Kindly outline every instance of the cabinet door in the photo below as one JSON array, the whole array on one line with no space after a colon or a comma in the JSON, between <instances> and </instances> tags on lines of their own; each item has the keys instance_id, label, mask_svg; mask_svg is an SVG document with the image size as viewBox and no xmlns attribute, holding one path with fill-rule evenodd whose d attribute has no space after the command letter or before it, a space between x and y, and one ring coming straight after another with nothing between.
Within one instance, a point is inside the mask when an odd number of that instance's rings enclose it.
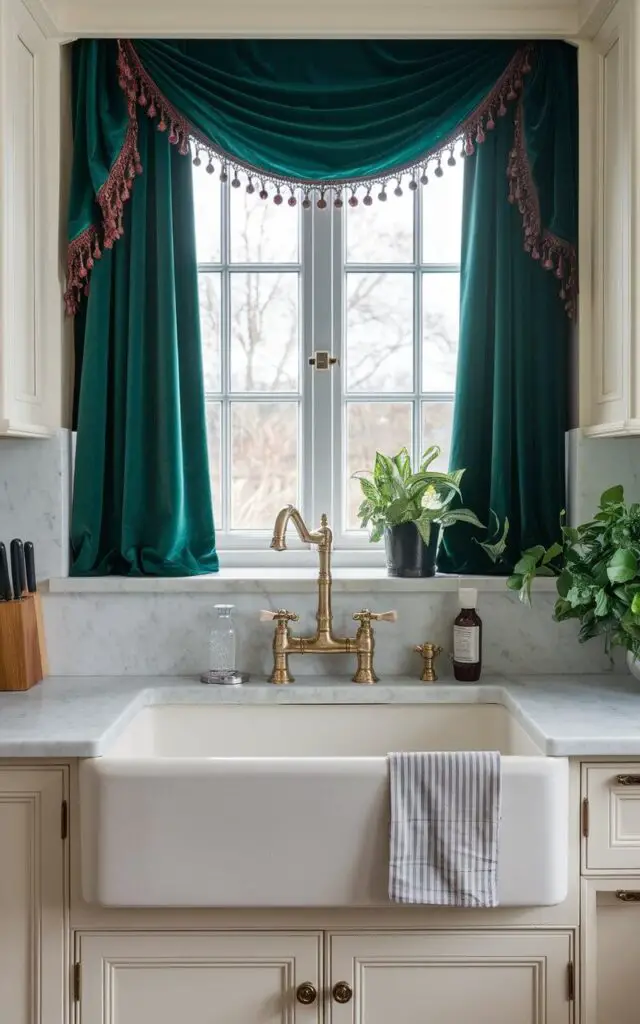
<instances>
[{"instance_id":1,"label":"cabinet door","mask_svg":"<svg viewBox=\"0 0 640 1024\"><path fill-rule=\"evenodd\" d=\"M573 960L573 941L571 933L535 931L523 932L487 931L428 932L382 934L339 934L330 936L327 960L330 972L330 990L340 981L346 981L353 991L353 997L342 1005L331 995L330 1024L350 1024L364 1021L368 1024L536 1024L568 1024L572 1019L572 994L568 982L568 964Z\"/></svg>"},{"instance_id":2,"label":"cabinet door","mask_svg":"<svg viewBox=\"0 0 640 1024\"><path fill-rule=\"evenodd\" d=\"M78 937L78 952L81 974L80 999L82 1024L213 1024L317 1024L320 1018L320 993L310 1005L300 1002L296 992L301 983L310 982L318 994L321 982L321 937L319 933L147 933L123 933L81 933Z\"/></svg>"},{"instance_id":3,"label":"cabinet door","mask_svg":"<svg viewBox=\"0 0 640 1024\"><path fill-rule=\"evenodd\" d=\"M65 952L66 919L64 909L65 873L61 820L61 808L64 792L64 770L56 768L34 770L10 767L0 769L0 1021L4 1024L64 1024Z\"/></svg>"},{"instance_id":4,"label":"cabinet door","mask_svg":"<svg viewBox=\"0 0 640 1024\"><path fill-rule=\"evenodd\" d=\"M60 139L60 69L54 54L58 44L47 40L21 0L3 0L0 12L0 130L2 141L0 164L0 434L45 437L59 420L60 381L53 376L61 370L62 320L58 268L57 214L52 211L50 177L58 180L60 156L52 144ZM57 110L51 103L58 96Z\"/></svg>"},{"instance_id":5,"label":"cabinet door","mask_svg":"<svg viewBox=\"0 0 640 1024\"><path fill-rule=\"evenodd\" d=\"M590 391L589 400L581 403L586 433L595 436L613 436L639 433L638 382L635 349L638 343L634 328L631 299L637 272L634 266L633 151L636 128L635 96L637 67L629 0L617 0L593 42L593 65L589 82L581 81L581 119L583 138L581 161L581 205L589 207L589 237L584 244L593 243L593 272L586 284L586 295L591 294L591 309L582 308L587 320L585 335L581 340L586 367L586 346L592 336L591 360L588 372L581 371L581 380Z\"/></svg>"},{"instance_id":6,"label":"cabinet door","mask_svg":"<svg viewBox=\"0 0 640 1024\"><path fill-rule=\"evenodd\" d=\"M583 794L588 801L589 815L588 836L583 839L583 869L586 873L597 872L640 872L640 763L611 762L607 764L587 765L582 768Z\"/></svg>"},{"instance_id":7,"label":"cabinet door","mask_svg":"<svg viewBox=\"0 0 640 1024\"><path fill-rule=\"evenodd\" d=\"M640 1000L640 891L629 887L629 878L604 878L583 880L582 917L582 1024L638 1024Z\"/></svg>"}]
</instances>

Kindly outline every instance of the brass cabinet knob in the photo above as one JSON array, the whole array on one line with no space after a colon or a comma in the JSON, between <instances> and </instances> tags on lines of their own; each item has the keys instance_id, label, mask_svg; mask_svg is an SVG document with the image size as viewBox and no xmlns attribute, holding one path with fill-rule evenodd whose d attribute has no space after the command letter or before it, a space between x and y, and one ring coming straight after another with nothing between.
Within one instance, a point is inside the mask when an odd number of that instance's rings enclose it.
<instances>
[{"instance_id":1,"label":"brass cabinet knob","mask_svg":"<svg viewBox=\"0 0 640 1024\"><path fill-rule=\"evenodd\" d=\"M317 990L313 983L307 981L300 984L296 990L296 998L298 1002L304 1005L311 1005L317 1000Z\"/></svg>"},{"instance_id":2,"label":"brass cabinet knob","mask_svg":"<svg viewBox=\"0 0 640 1024\"><path fill-rule=\"evenodd\" d=\"M350 985L345 981L339 981L333 986L332 993L334 1000L339 1003L344 1004L348 1003L352 999L353 991Z\"/></svg>"}]
</instances>

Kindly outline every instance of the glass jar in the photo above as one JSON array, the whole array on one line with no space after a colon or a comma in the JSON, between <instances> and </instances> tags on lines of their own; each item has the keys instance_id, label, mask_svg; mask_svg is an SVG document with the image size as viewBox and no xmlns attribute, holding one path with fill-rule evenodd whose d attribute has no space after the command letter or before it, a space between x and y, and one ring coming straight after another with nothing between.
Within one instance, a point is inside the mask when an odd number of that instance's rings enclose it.
<instances>
[{"instance_id":1,"label":"glass jar","mask_svg":"<svg viewBox=\"0 0 640 1024\"><path fill-rule=\"evenodd\" d=\"M233 605L218 604L214 606L216 615L209 639L209 672L222 675L229 673L233 673L236 667L236 636L232 613L234 609Z\"/></svg>"}]
</instances>

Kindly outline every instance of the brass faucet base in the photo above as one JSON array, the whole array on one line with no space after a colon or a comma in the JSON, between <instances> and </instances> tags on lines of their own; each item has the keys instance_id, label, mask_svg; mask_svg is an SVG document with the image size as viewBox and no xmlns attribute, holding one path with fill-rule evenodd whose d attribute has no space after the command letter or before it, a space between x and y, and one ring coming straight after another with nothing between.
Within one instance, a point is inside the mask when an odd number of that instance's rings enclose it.
<instances>
[{"instance_id":1,"label":"brass faucet base","mask_svg":"<svg viewBox=\"0 0 640 1024\"><path fill-rule=\"evenodd\" d=\"M423 670L420 679L421 682L430 683L436 682L438 678L434 666L435 660L442 651L442 647L430 642L425 642L424 644L415 646L414 651L422 655L423 661Z\"/></svg>"},{"instance_id":2,"label":"brass faucet base","mask_svg":"<svg viewBox=\"0 0 640 1024\"><path fill-rule=\"evenodd\" d=\"M288 655L311 653L325 654L332 653L356 653L357 667L353 682L363 684L372 684L378 681L373 668L374 633L370 622L379 620L396 621L396 612L375 613L365 609L352 617L360 623L355 638L334 636L331 601L332 587L331 567L332 534L326 515L322 514L320 527L310 532L298 511L292 504L281 509L276 518L271 547L279 551L286 550L286 532L289 522L292 521L302 542L317 546L319 559L318 586L318 598L316 618L317 626L315 635L310 637L292 636L289 623L298 619L297 615L283 609L275 612L267 611L261 613L261 620L275 620L276 626L273 641L274 667L268 681L278 686L295 682L288 669Z\"/></svg>"},{"instance_id":3,"label":"brass faucet base","mask_svg":"<svg viewBox=\"0 0 640 1024\"><path fill-rule=\"evenodd\" d=\"M379 677L375 674L371 672L363 671L358 670L352 678L352 682L357 684L370 685L377 683L379 681Z\"/></svg>"}]
</instances>

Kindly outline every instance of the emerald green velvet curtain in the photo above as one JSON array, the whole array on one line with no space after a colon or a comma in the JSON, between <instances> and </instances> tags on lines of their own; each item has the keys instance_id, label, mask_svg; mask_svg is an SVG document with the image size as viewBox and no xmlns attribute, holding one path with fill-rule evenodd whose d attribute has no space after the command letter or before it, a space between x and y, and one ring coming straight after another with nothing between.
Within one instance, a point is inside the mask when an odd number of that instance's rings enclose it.
<instances>
[{"instance_id":1,"label":"emerald green velvet curtain","mask_svg":"<svg viewBox=\"0 0 640 1024\"><path fill-rule=\"evenodd\" d=\"M514 124L505 118L465 165L462 250L460 342L450 465L467 467L464 482L464 500L486 523L492 510L511 521L506 560L513 566L523 548L541 543L547 546L558 538L560 512L565 506L565 432L568 426L568 364L572 326L558 299L556 279L541 266L542 254L534 260L522 245L522 216L516 204L506 204L502 173L514 145ZM561 142L559 152L575 155L577 142L576 67L574 51L564 44L546 43L527 86L537 91L541 107L553 107ZM490 573L493 567L463 524L447 530L439 562L441 572ZM558 217L566 216L568 227L577 207L576 159L565 163L557 188L566 194L566 206L559 202ZM536 123L527 136L535 140ZM492 570L504 574L504 563ZM553 163L553 153L547 150L547 161Z\"/></svg>"},{"instance_id":2,"label":"emerald green velvet curtain","mask_svg":"<svg viewBox=\"0 0 640 1024\"><path fill-rule=\"evenodd\" d=\"M452 463L467 467L465 504L510 516L512 553L523 543L551 540L562 500L567 331L576 305L576 120L575 54L566 44L501 41L261 41L91 40L75 43L74 144L69 220L67 309L81 314L76 325L78 446L72 523L73 573L189 574L217 568L207 466L191 184L190 152L221 178L277 204L371 203L403 187L418 188L463 152L470 160L466 171L461 340ZM457 571L487 570L464 531L450 534L444 559Z\"/></svg>"},{"instance_id":3,"label":"emerald green velvet curtain","mask_svg":"<svg viewBox=\"0 0 640 1024\"><path fill-rule=\"evenodd\" d=\"M80 361L77 394L77 442L71 532L73 575L191 575L218 570L208 466L198 300L191 166L145 118L140 124L138 147L146 169L125 208L122 240L96 264L83 315L76 323L76 352Z\"/></svg>"}]
</instances>

